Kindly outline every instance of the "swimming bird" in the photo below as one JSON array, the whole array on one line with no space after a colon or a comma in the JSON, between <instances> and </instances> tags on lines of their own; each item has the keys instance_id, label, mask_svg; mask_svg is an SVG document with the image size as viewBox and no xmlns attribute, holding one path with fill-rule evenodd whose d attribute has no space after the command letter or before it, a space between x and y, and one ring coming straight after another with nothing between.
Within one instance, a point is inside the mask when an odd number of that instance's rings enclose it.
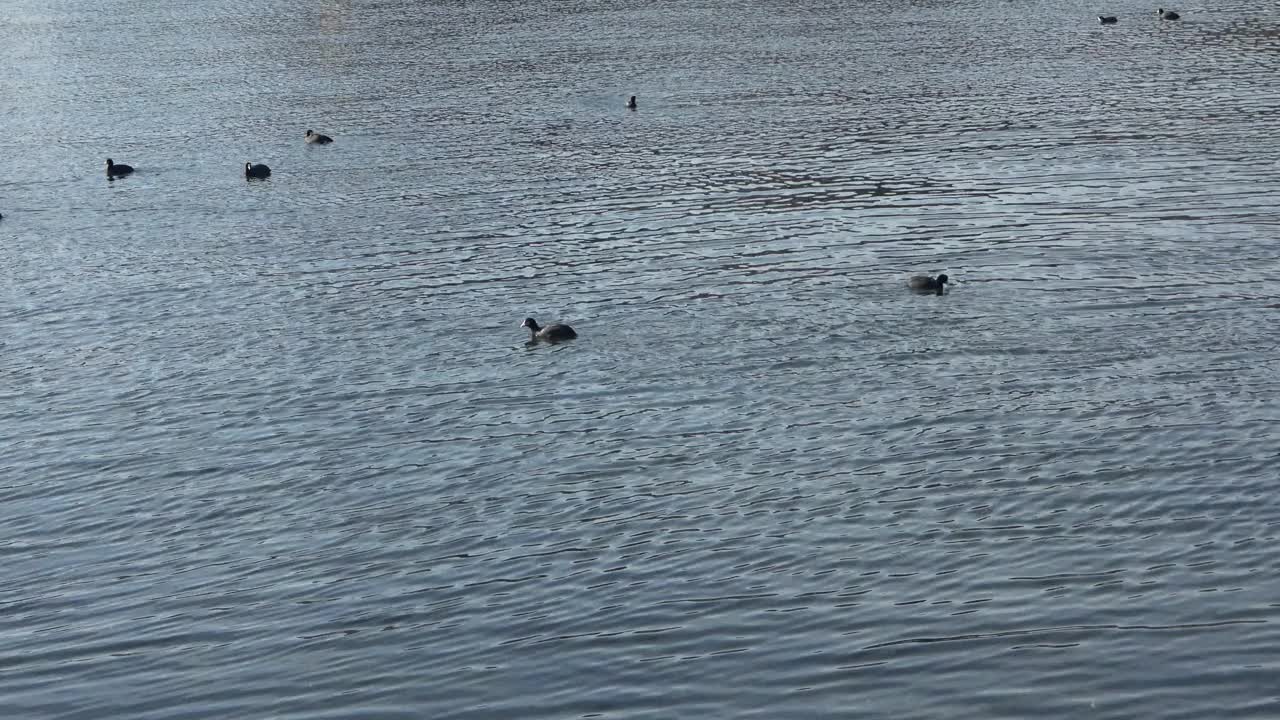
<instances>
[{"instance_id":1,"label":"swimming bird","mask_svg":"<svg viewBox=\"0 0 1280 720\"><path fill-rule=\"evenodd\" d=\"M271 173L270 168L264 164L252 164L246 161L245 166L245 175L246 179L261 179L269 177Z\"/></svg>"},{"instance_id":2,"label":"swimming bird","mask_svg":"<svg viewBox=\"0 0 1280 720\"><path fill-rule=\"evenodd\" d=\"M550 342L557 342L576 338L577 334L570 326L562 324L554 324L543 328L532 318L526 318L520 327L529 329L531 333L531 342L542 340Z\"/></svg>"},{"instance_id":3,"label":"swimming bird","mask_svg":"<svg viewBox=\"0 0 1280 720\"><path fill-rule=\"evenodd\" d=\"M333 139L329 136L320 133L316 133L309 129L305 133L305 142L311 144L327 144L333 142Z\"/></svg>"},{"instance_id":4,"label":"swimming bird","mask_svg":"<svg viewBox=\"0 0 1280 720\"><path fill-rule=\"evenodd\" d=\"M1101 24L1115 24L1118 22L1118 18L1115 16L1102 16L1098 16L1098 17Z\"/></svg>"},{"instance_id":5,"label":"swimming bird","mask_svg":"<svg viewBox=\"0 0 1280 720\"><path fill-rule=\"evenodd\" d=\"M134 168L126 164L115 164L111 158L106 158L106 173L109 178L119 176L124 176L134 172Z\"/></svg>"},{"instance_id":6,"label":"swimming bird","mask_svg":"<svg viewBox=\"0 0 1280 720\"><path fill-rule=\"evenodd\" d=\"M1164 20L1179 20L1181 15L1171 10L1167 11L1160 7L1157 11L1157 15Z\"/></svg>"},{"instance_id":7,"label":"swimming bird","mask_svg":"<svg viewBox=\"0 0 1280 720\"><path fill-rule=\"evenodd\" d=\"M940 274L935 278L925 275L914 276L909 280L908 284L911 289L920 292L933 292L939 295L944 294L944 288L949 279L946 274Z\"/></svg>"},{"instance_id":8,"label":"swimming bird","mask_svg":"<svg viewBox=\"0 0 1280 720\"><path fill-rule=\"evenodd\" d=\"M627 103L626 108L632 110L637 110L637 101L636 96L632 95Z\"/></svg>"}]
</instances>

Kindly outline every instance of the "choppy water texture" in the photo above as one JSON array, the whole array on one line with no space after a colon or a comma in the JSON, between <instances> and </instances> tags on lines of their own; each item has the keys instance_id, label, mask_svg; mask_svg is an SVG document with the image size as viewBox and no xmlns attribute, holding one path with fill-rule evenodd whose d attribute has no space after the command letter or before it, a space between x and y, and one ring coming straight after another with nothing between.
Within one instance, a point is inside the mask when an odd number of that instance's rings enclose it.
<instances>
[{"instance_id":1,"label":"choppy water texture","mask_svg":"<svg viewBox=\"0 0 1280 720\"><path fill-rule=\"evenodd\" d=\"M1181 7L1182 23L1158 22L1150 6L969 2L325 2L8 0L0 11L4 171L0 184L0 564L0 703L5 718L1047 718L1274 718L1280 715L1278 530L1280 251L1280 17L1267 2ZM573 323L582 337L569 345L526 348L522 318ZM957 281L943 298L905 292L910 274L944 271ZM105 157L137 166L134 177L107 182ZM246 183L245 161L269 163L270 181ZM306 128L334 135L331 147L305 146Z\"/></svg>"}]
</instances>

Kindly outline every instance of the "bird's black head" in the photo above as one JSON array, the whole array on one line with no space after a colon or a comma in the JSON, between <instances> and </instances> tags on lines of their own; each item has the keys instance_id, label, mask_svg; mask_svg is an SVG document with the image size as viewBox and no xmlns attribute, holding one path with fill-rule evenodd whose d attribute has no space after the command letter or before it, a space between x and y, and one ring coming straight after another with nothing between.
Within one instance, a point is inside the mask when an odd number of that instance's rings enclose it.
<instances>
[{"instance_id":1,"label":"bird's black head","mask_svg":"<svg viewBox=\"0 0 1280 720\"><path fill-rule=\"evenodd\" d=\"M537 322L532 318L526 318L521 325L522 328L527 328L536 333L540 328Z\"/></svg>"}]
</instances>

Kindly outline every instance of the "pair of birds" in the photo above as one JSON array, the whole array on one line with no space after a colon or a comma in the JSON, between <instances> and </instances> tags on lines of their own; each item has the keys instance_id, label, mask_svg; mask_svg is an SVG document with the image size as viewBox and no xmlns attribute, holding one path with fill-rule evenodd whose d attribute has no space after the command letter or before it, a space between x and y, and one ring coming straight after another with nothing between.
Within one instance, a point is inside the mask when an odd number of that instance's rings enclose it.
<instances>
[{"instance_id":1,"label":"pair of birds","mask_svg":"<svg viewBox=\"0 0 1280 720\"><path fill-rule=\"evenodd\" d=\"M544 327L540 326L535 319L530 317L522 322L521 327L529 330L531 334L530 343L541 341L554 343L577 338L577 333L571 326L564 324L554 324ZM935 277L924 275L914 276L908 282L908 286L917 292L943 295L949 279L946 274L940 274Z\"/></svg>"},{"instance_id":2,"label":"pair of birds","mask_svg":"<svg viewBox=\"0 0 1280 720\"><path fill-rule=\"evenodd\" d=\"M1155 13L1163 20L1180 20L1180 15L1173 11L1160 8ZM1101 24L1116 24L1119 19L1115 16L1100 16L1098 17Z\"/></svg>"},{"instance_id":3,"label":"pair of birds","mask_svg":"<svg viewBox=\"0 0 1280 720\"><path fill-rule=\"evenodd\" d=\"M245 179L261 179L269 177L272 171L266 164L245 162ZM123 163L117 164L110 158L106 158L106 173L109 178L122 177L133 173L135 169L131 166ZM332 137L307 129L305 135L305 142L309 144L328 144L333 142Z\"/></svg>"},{"instance_id":4,"label":"pair of birds","mask_svg":"<svg viewBox=\"0 0 1280 720\"><path fill-rule=\"evenodd\" d=\"M245 175L246 179L263 179L270 176L271 172L270 168L264 164L253 164L246 162L245 167ZM307 129L305 133L304 141L308 144L329 144L334 141L330 136Z\"/></svg>"}]
</instances>

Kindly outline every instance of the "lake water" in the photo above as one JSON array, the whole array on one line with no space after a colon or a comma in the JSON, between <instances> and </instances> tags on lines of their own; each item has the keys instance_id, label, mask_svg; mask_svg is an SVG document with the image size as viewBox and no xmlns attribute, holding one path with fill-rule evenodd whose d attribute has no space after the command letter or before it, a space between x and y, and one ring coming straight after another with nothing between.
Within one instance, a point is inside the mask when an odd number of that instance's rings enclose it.
<instances>
[{"instance_id":1,"label":"lake water","mask_svg":"<svg viewBox=\"0 0 1280 720\"><path fill-rule=\"evenodd\" d=\"M1180 7L1182 23L1159 22L1148 5L907 1L802 3L761 0L541 2L4 0L0 7L0 107L7 172L0 181L0 715L13 719L345 718L1280 718L1280 502L1280 299L1280 16L1264 1ZM523 317L577 327L575 343L526 347ZM956 282L944 297L909 294L906 278L945 271ZM135 175L109 183L104 158L135 165ZM245 161L269 163L269 181L245 182ZM336 137L327 148L302 143L308 127Z\"/></svg>"}]
</instances>

